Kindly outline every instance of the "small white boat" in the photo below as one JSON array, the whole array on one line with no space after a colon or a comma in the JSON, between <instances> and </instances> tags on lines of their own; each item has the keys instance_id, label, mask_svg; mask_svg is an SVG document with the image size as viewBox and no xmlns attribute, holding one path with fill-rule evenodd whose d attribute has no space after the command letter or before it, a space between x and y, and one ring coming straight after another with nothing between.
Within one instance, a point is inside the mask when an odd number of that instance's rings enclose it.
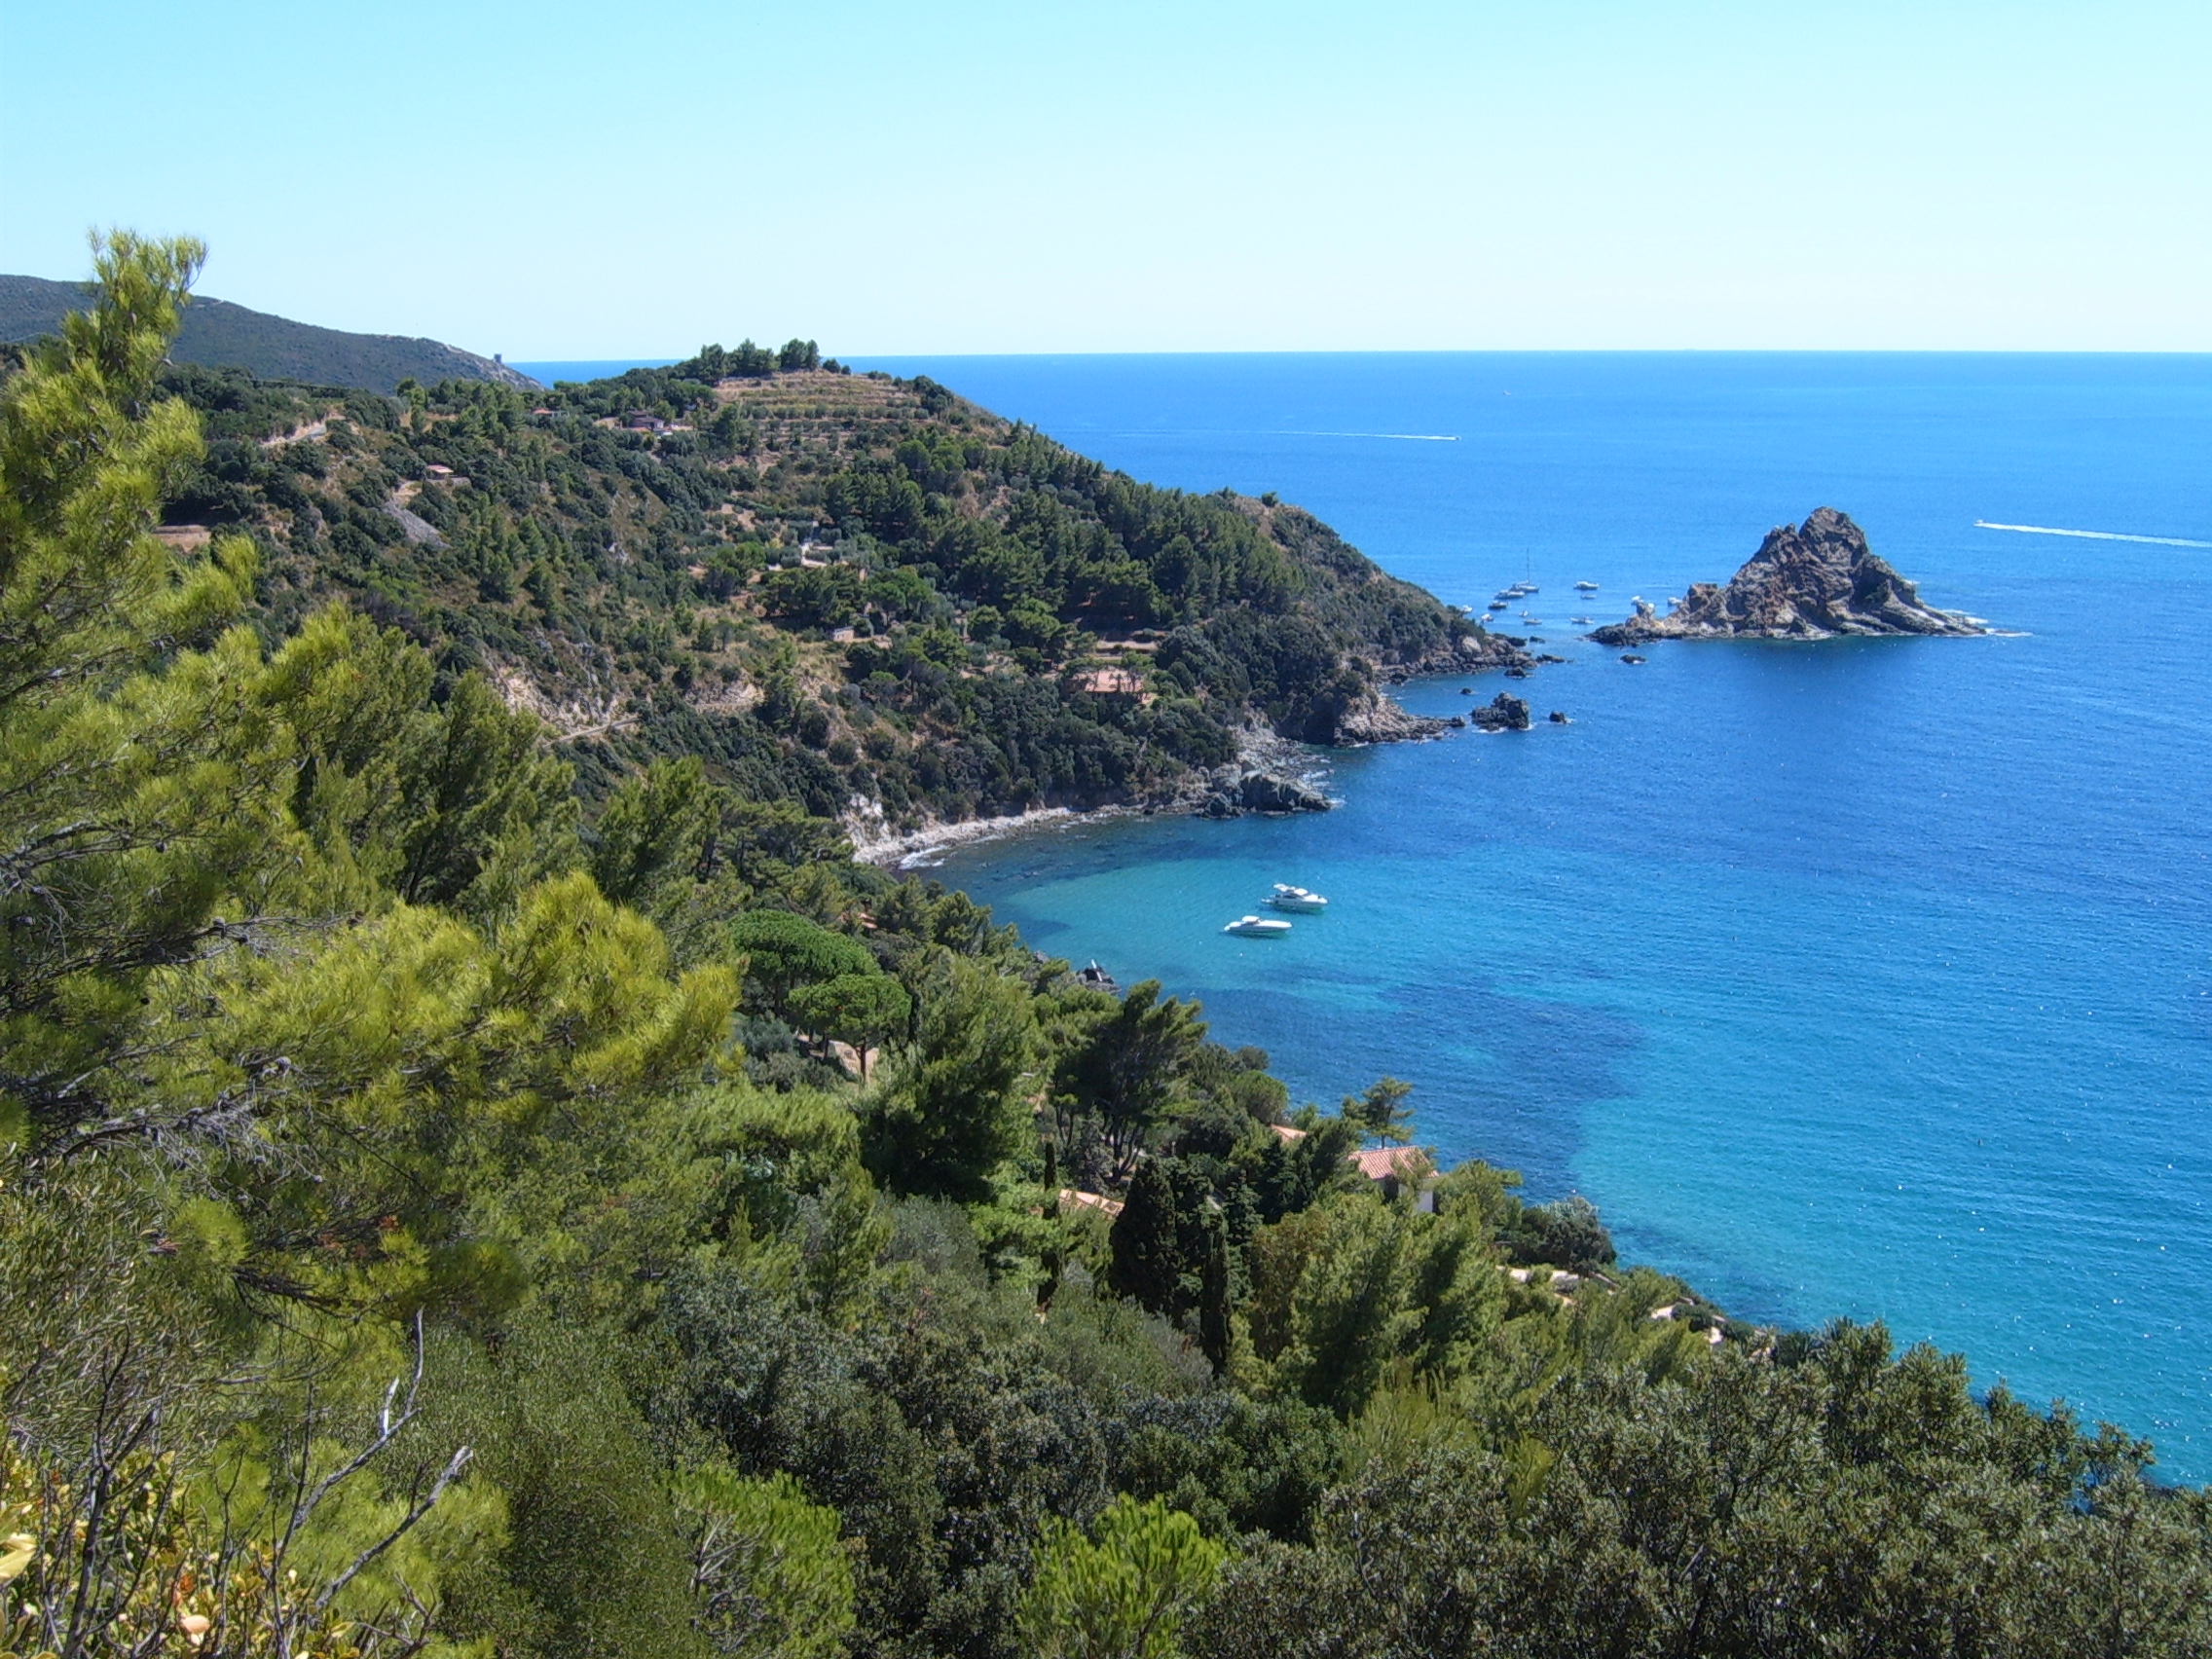
<instances>
[{"instance_id":1,"label":"small white boat","mask_svg":"<svg viewBox=\"0 0 2212 1659\"><path fill-rule=\"evenodd\" d=\"M1572 624L1578 626L1589 626L1594 625L1594 618L1586 616L1577 616L1570 619Z\"/></svg>"},{"instance_id":2,"label":"small white boat","mask_svg":"<svg viewBox=\"0 0 2212 1659\"><path fill-rule=\"evenodd\" d=\"M1575 582L1574 587L1578 592L1599 592L1600 584L1586 579Z\"/></svg>"},{"instance_id":3,"label":"small white boat","mask_svg":"<svg viewBox=\"0 0 2212 1659\"><path fill-rule=\"evenodd\" d=\"M1304 888L1288 884L1277 883L1268 903L1274 908L1291 911L1316 913L1324 911L1328 903L1326 898Z\"/></svg>"},{"instance_id":4,"label":"small white boat","mask_svg":"<svg viewBox=\"0 0 2212 1659\"><path fill-rule=\"evenodd\" d=\"M1223 931L1228 934L1259 938L1273 938L1286 935L1293 926L1289 921L1247 915L1226 925Z\"/></svg>"}]
</instances>

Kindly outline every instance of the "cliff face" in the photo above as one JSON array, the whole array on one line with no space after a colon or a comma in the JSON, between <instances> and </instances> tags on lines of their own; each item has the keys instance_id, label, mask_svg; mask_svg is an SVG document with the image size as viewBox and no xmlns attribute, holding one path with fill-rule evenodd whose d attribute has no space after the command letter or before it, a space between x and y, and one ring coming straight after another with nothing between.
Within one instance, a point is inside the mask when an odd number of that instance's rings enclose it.
<instances>
[{"instance_id":1,"label":"cliff face","mask_svg":"<svg viewBox=\"0 0 2212 1659\"><path fill-rule=\"evenodd\" d=\"M1644 606L1624 622L1596 630L1589 638L1605 645L1631 645L1661 639L1749 638L1816 640L1841 635L1979 635L1985 627L1963 613L1936 609L1920 601L1915 586L1870 550L1864 533L1844 513L1823 506L1797 527L1778 526L1725 586L1700 582L1663 618Z\"/></svg>"}]
</instances>

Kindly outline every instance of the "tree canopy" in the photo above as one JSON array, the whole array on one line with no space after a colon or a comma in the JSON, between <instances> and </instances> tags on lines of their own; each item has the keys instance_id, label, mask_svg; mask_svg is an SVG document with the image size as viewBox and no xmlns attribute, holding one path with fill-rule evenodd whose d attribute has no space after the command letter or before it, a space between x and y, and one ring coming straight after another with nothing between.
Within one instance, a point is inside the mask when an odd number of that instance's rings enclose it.
<instances>
[{"instance_id":1,"label":"tree canopy","mask_svg":"<svg viewBox=\"0 0 2212 1659\"><path fill-rule=\"evenodd\" d=\"M203 441L190 408L161 392L163 349L200 250L119 236L101 244L99 302L0 385L0 846L9 864L0 973L0 1650L92 1659L327 1659L1141 1655L2197 1654L2212 1646L2212 1501L2153 1484L2147 1443L1970 1383L1964 1362L1854 1324L1787 1333L1733 1320L1679 1280L1621 1263L1586 1200L1524 1203L1512 1173L1473 1162L1388 1196L1346 1160L1367 1133L1402 1128L1401 1085L1294 1113L1264 1053L1214 1044L1194 1003L1090 990L958 893L854 862L837 827L745 783L743 755L562 754L523 689L348 603L290 605L248 536L155 537L157 512ZM935 441L898 465L941 495L956 459ZM501 525L449 523L454 541L498 554ZM438 399L356 416L400 433Z\"/></svg>"}]
</instances>

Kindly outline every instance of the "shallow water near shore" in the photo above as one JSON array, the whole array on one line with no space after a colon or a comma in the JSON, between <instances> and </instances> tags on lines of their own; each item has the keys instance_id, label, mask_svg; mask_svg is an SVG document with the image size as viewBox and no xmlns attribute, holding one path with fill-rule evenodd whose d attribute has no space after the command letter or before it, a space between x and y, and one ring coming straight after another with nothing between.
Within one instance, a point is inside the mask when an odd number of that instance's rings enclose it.
<instances>
[{"instance_id":1,"label":"shallow water near shore","mask_svg":"<svg viewBox=\"0 0 2212 1659\"><path fill-rule=\"evenodd\" d=\"M1601 1204L1626 1254L1681 1273L1742 1316L1810 1325L1845 1313L1966 1352L1976 1376L2156 1437L2167 1479L2212 1478L2212 549L1977 530L1974 520L2212 541L2212 361L2200 357L1421 356L900 360L1155 483L1277 492L1317 511L1388 569L1479 609L1495 588L1532 573L1534 632L1569 661L1520 683L1490 677L1404 687L1409 707L1447 716L1508 686L1533 702L1538 729L1335 756L1336 812L1288 820L1129 820L1064 827L947 853L939 868L1048 950L1202 999L1219 1039L1266 1046L1298 1097L1330 1101L1386 1072L1414 1082L1423 1140L1523 1168L1536 1198L1577 1189ZM1929 599L2018 632L1991 639L1654 645L1640 668L1575 639L1572 614L1604 619L1732 571L1768 527L1826 502L1848 510ZM1220 934L1280 879L1316 887L1333 904L1277 942Z\"/></svg>"}]
</instances>

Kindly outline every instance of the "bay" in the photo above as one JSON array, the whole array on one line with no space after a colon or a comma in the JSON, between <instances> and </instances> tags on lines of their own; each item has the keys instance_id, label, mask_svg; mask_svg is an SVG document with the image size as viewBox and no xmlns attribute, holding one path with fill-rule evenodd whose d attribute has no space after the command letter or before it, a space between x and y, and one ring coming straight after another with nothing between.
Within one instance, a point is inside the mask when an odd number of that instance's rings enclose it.
<instances>
[{"instance_id":1,"label":"bay","mask_svg":"<svg viewBox=\"0 0 2212 1659\"><path fill-rule=\"evenodd\" d=\"M1600 1204L1627 1255L1681 1273L1741 1316L1805 1326L1850 1314L1968 1354L1975 1376L2156 1437L2168 1479L2212 1475L2212 360L2196 356L1460 354L876 359L859 366L921 373L1156 484L1276 492L1316 511L1387 569L1477 609L1505 582L1534 577L1531 631L1567 661L1511 688L1571 724L1324 756L1340 811L1293 820L1121 820L960 849L937 867L1048 950L1202 999L1219 1039L1267 1047L1297 1096L1329 1102L1385 1073L1415 1082L1421 1136L1449 1159L1479 1156L1524 1169L1532 1198L1578 1190ZM1607 618L1732 571L1767 528L1828 503L1852 513L1931 602L1992 619L1992 639L1656 645L1641 668L1578 640L1574 614ZM1278 942L1219 934L1278 879L1319 888L1333 905ZM1494 678L1406 686L1409 707L1449 716L1505 684ZM2120 540L1978 528L1976 521L2155 538Z\"/></svg>"}]
</instances>

